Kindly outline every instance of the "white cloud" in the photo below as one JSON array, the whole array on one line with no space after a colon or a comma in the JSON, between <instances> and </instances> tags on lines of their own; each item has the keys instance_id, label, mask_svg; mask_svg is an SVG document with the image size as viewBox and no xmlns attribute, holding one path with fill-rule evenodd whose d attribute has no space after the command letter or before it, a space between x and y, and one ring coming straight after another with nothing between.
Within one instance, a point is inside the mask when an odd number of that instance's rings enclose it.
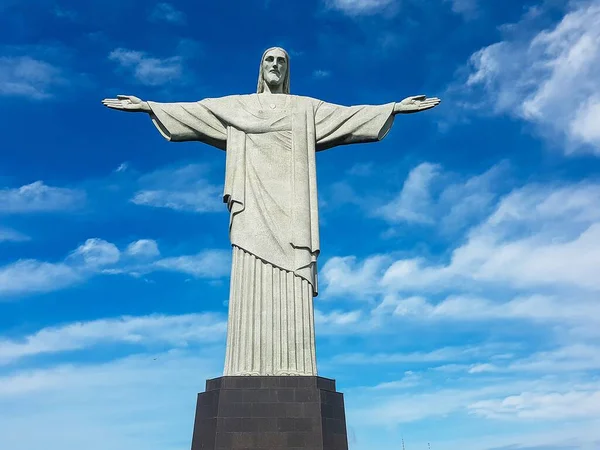
<instances>
[{"instance_id":1,"label":"white cloud","mask_svg":"<svg viewBox=\"0 0 600 450\"><path fill-rule=\"evenodd\" d=\"M11 450L26 450L50 442L64 450L87 448L91 450L141 448L152 450L189 447L197 391L202 391L205 379L218 376L222 368L222 347L213 351L194 348L192 352L179 350L157 354L142 354L107 363L62 365L44 369L25 370L0 376L0 409L12 412L0 421L0 435ZM525 393L534 393L538 397L516 401L532 411L543 395L558 392L567 399L551 401L555 405L559 403L576 412L577 404L568 400L571 393L594 392L594 385L566 385L532 382L500 382L488 387L470 385L462 389L450 389L437 386L425 391L418 389L423 374L403 373L399 382L378 385L376 389L344 387L348 427L357 431L357 448L371 448L365 432L370 429L375 434L395 435L395 431L384 427L422 419L440 418L437 440L431 440L431 448L458 448L468 450L511 448L533 448L544 443L557 445L555 449L595 449L590 443L599 436L593 420L576 423L536 422L534 431L530 420L525 421L524 428L512 421L510 431L500 429L502 422L481 423L474 414L471 419L462 413L479 411L484 412L497 410L497 406L479 402L515 397ZM474 432L454 433L461 439L445 435L444 423L452 427L454 417ZM419 437L411 437L411 447L427 448L427 442L413 442ZM394 448L397 443L388 439L381 448ZM560 445L568 440L580 445ZM64 423L70 423L69 432L65 432ZM33 426L37 433L26 432Z\"/></svg>"},{"instance_id":2,"label":"white cloud","mask_svg":"<svg viewBox=\"0 0 600 450\"><path fill-rule=\"evenodd\" d=\"M563 136L566 142L565 153L588 151L600 155L600 134L596 125L600 117L600 29L597 25L600 21L600 6L597 1L570 2L572 9L554 26L543 29L533 36L530 30L535 29L537 16L527 13L520 23L506 27L512 37L479 50L470 57L470 74L466 82L467 91L479 92L483 100L470 105L516 116L535 125L541 132L552 138Z\"/></svg>"},{"instance_id":3,"label":"white cloud","mask_svg":"<svg viewBox=\"0 0 600 450\"><path fill-rule=\"evenodd\" d=\"M406 392L406 388L400 382L396 388L391 381L383 392L370 391L358 394L354 404L359 407L350 413L352 421L362 420L370 424L382 423L389 425L419 421L427 418L444 417L454 414L470 413L492 419L536 419L559 420L597 417L597 401L583 402L581 409L577 407L577 401L586 391L595 401L600 390L598 382L572 382L565 379L542 379L489 378L484 384L480 379L474 378L458 380L454 379L449 386L443 381L436 386L436 381L426 373L421 373L420 383L417 389Z\"/></svg>"},{"instance_id":4,"label":"white cloud","mask_svg":"<svg viewBox=\"0 0 600 450\"><path fill-rule=\"evenodd\" d=\"M396 5L396 0L326 0L326 3L330 8L338 10L350 16L372 15L388 11Z\"/></svg>"},{"instance_id":5,"label":"white cloud","mask_svg":"<svg viewBox=\"0 0 600 450\"><path fill-rule=\"evenodd\" d=\"M467 19L473 18L477 14L478 10L478 0L445 0L443 1L451 3L451 7L453 12L461 15Z\"/></svg>"},{"instance_id":6,"label":"white cloud","mask_svg":"<svg viewBox=\"0 0 600 450\"><path fill-rule=\"evenodd\" d=\"M563 420L581 418L598 417L600 413L600 389L595 386L583 389L565 392L525 392L499 399L478 401L469 405L470 412L476 415L494 419L531 420Z\"/></svg>"},{"instance_id":7,"label":"white cloud","mask_svg":"<svg viewBox=\"0 0 600 450\"><path fill-rule=\"evenodd\" d=\"M412 333L426 333L436 340L443 327L480 333L484 326L491 336L510 339L533 335L537 343L542 334L548 341L546 347L501 359L487 355L467 361L460 358L447 361L447 366L469 376L486 376L528 374L582 373L598 370L600 362L594 355L600 335L600 303L596 300L600 287L600 184L588 181L576 183L528 184L499 196L490 182L482 184L493 199L476 223L470 222L466 235L444 254L427 257L391 253L362 257L334 257L325 262L320 272L322 297L349 300L369 300L361 305L361 321L340 331L349 336L369 330L370 335L389 336L396 332L399 339ZM453 201L441 199L442 195L434 195L432 200L440 206L431 208L431 215L440 225L449 213L441 205L453 205ZM459 202L467 184L462 182L454 192L442 184L438 191ZM481 183L473 182L471 189L476 192ZM393 360L398 350L386 356ZM441 182L449 179L440 174Z\"/></svg>"},{"instance_id":8,"label":"white cloud","mask_svg":"<svg viewBox=\"0 0 600 450\"><path fill-rule=\"evenodd\" d=\"M19 56L7 57L0 57L0 96L13 96L26 97L37 100L47 99L52 96L53 89L65 83L61 70L47 62L27 56Z\"/></svg>"},{"instance_id":9,"label":"white cloud","mask_svg":"<svg viewBox=\"0 0 600 450\"><path fill-rule=\"evenodd\" d=\"M18 339L0 339L0 364L9 364L25 357L86 349L100 345L115 344L127 344L147 347L154 344L167 344L174 347L184 347L191 343L212 342L220 342L224 337L226 329L226 319L216 314L205 313L174 316L156 315L137 317L126 316L115 318L73 323L43 329L31 335Z\"/></svg>"},{"instance_id":10,"label":"white cloud","mask_svg":"<svg viewBox=\"0 0 600 450\"><path fill-rule=\"evenodd\" d=\"M33 260L21 260L14 263L0 267L0 297L4 296L21 294L25 293L46 292L57 290L67 287L82 280L81 274L70 266L63 263L50 263Z\"/></svg>"},{"instance_id":11,"label":"white cloud","mask_svg":"<svg viewBox=\"0 0 600 450\"><path fill-rule=\"evenodd\" d=\"M64 9L58 6L55 6L53 11L55 16L62 19L68 20L73 22L77 20L78 19L78 15L74 10Z\"/></svg>"},{"instance_id":12,"label":"white cloud","mask_svg":"<svg viewBox=\"0 0 600 450\"><path fill-rule=\"evenodd\" d=\"M81 256L84 266L97 267L115 264L120 260L120 250L113 244L98 238L88 239L87 241L72 252L71 257L77 258Z\"/></svg>"},{"instance_id":13,"label":"white cloud","mask_svg":"<svg viewBox=\"0 0 600 450\"><path fill-rule=\"evenodd\" d=\"M126 162L122 162L115 170L115 172L119 173L127 171L129 168L129 164Z\"/></svg>"},{"instance_id":14,"label":"white cloud","mask_svg":"<svg viewBox=\"0 0 600 450\"><path fill-rule=\"evenodd\" d=\"M600 211L597 206L597 200L600 193L600 186L592 183L581 184L561 187L545 186L527 186L504 197L492 215L477 228L473 229L466 244L454 251L451 263L446 269L450 272L457 272L478 281L506 282L515 287L552 286L565 286L596 290L600 289L600 282L597 277L595 268L600 263Z\"/></svg>"},{"instance_id":15,"label":"white cloud","mask_svg":"<svg viewBox=\"0 0 600 450\"><path fill-rule=\"evenodd\" d=\"M136 277L158 271L170 271L184 273L200 278L220 278L228 275L230 268L230 253L222 250L206 250L194 255L174 256L156 260L160 254L153 240L143 240L132 243L125 251L127 256L138 258L133 259L123 259L119 248L114 244L98 238L91 238L74 250L61 262L46 262L35 260L22 260L0 267L0 297L39 292L49 292L65 288L88 279L99 274L112 275L127 274Z\"/></svg>"},{"instance_id":16,"label":"white cloud","mask_svg":"<svg viewBox=\"0 0 600 450\"><path fill-rule=\"evenodd\" d=\"M391 295L386 296L384 300L373 312L390 315L400 318L423 321L438 320L465 322L477 322L526 320L535 323L544 323L553 326L561 325L563 328L574 327L588 336L598 336L598 332L592 332L600 326L600 305L594 297L586 298L579 295L570 297L565 295L552 297L537 294L528 296L520 296L507 300L503 298L497 301L473 296L461 295L452 295L438 302L432 302L422 297L412 297L404 298Z\"/></svg>"},{"instance_id":17,"label":"white cloud","mask_svg":"<svg viewBox=\"0 0 600 450\"><path fill-rule=\"evenodd\" d=\"M493 367L489 367L487 371L494 372L500 372L504 371L508 373L525 372L533 372L546 375L559 373L563 372L568 374L572 374L580 372L588 372L600 370L600 353L598 347L591 343L596 341L588 339L586 343L577 343L559 347L546 351L540 351L519 359L508 361L505 364L495 361ZM593 324L596 331L596 335L598 335L598 306L595 311L589 311L597 316L592 317L588 317L588 321ZM556 322L560 321L556 318Z\"/></svg>"},{"instance_id":18,"label":"white cloud","mask_svg":"<svg viewBox=\"0 0 600 450\"><path fill-rule=\"evenodd\" d=\"M222 352L204 348L194 348L191 352L176 351L154 354L142 354L106 363L66 365L9 374L0 378L0 410L9 412L0 423L0 433L3 445L12 450L25 450L38 447L52 441L53 447L69 450L84 448L91 450L145 448L149 450L188 448L192 433L191 425L198 391L203 391L204 379L217 377L222 369L218 354Z\"/></svg>"},{"instance_id":19,"label":"white cloud","mask_svg":"<svg viewBox=\"0 0 600 450\"><path fill-rule=\"evenodd\" d=\"M436 164L426 163L422 163L410 172L398 197L391 202L381 208L377 213L388 220L394 222L424 223L429 224L434 223L431 214L432 203L431 196L431 184L440 172L440 166Z\"/></svg>"},{"instance_id":20,"label":"white cloud","mask_svg":"<svg viewBox=\"0 0 600 450\"><path fill-rule=\"evenodd\" d=\"M347 172L348 175L355 176L368 176L372 175L374 170L374 166L372 162L367 162L365 163L357 163L352 166Z\"/></svg>"},{"instance_id":21,"label":"white cloud","mask_svg":"<svg viewBox=\"0 0 600 450\"><path fill-rule=\"evenodd\" d=\"M372 425L392 425L419 421L428 418L441 418L450 414L465 411L470 402L485 395L485 391L470 389L461 390L457 389L440 389L435 392L415 393L400 395L392 395L388 394L378 398L373 398L371 404L362 406L353 411L349 412L349 422L359 422ZM373 394L372 390L368 392Z\"/></svg>"},{"instance_id":22,"label":"white cloud","mask_svg":"<svg viewBox=\"0 0 600 450\"><path fill-rule=\"evenodd\" d=\"M593 419L588 420L580 420L573 423L565 422L557 426L556 422L546 422L540 427L531 427L531 422L523 421L514 421L506 424L514 429L499 433L485 433L477 429L470 438L447 439L443 441L431 442L432 447L439 448L446 443L450 449L459 448L465 450L591 450L598 448L600 434L596 431L599 423ZM525 426L529 425L530 429L519 431L514 428L517 423Z\"/></svg>"},{"instance_id":23,"label":"white cloud","mask_svg":"<svg viewBox=\"0 0 600 450\"><path fill-rule=\"evenodd\" d=\"M191 164L180 168L160 170L144 176L139 180L144 189L137 191L131 200L134 204L172 209L180 211L203 212L210 212L223 211L222 198L222 187L212 184L207 178L207 166L196 164Z\"/></svg>"},{"instance_id":24,"label":"white cloud","mask_svg":"<svg viewBox=\"0 0 600 450\"><path fill-rule=\"evenodd\" d=\"M457 287L467 283L490 283L515 289L540 287L575 288L595 291L600 290L600 280L597 276L597 268L600 263L600 210L597 205L600 193L600 186L593 183L582 183L574 185L557 186L547 185L528 185L514 191L502 198L490 215L477 226L471 228L465 243L453 251L448 264L430 263L422 258L399 259L385 269L385 274L380 280L367 276L363 285L353 282L354 277L364 276L363 272L345 265L343 270L333 271L339 275L335 294L342 294L345 279L358 292L371 293L375 286L386 292L424 289L428 291L443 290L450 286ZM325 273L340 266L340 259L332 259L331 265L327 262L323 269Z\"/></svg>"},{"instance_id":25,"label":"white cloud","mask_svg":"<svg viewBox=\"0 0 600 450\"><path fill-rule=\"evenodd\" d=\"M153 265L154 269L180 272L192 275L196 277L216 278L228 275L230 273L231 257L230 252L218 250L204 251L195 255L189 255L165 258L155 262Z\"/></svg>"},{"instance_id":26,"label":"white cloud","mask_svg":"<svg viewBox=\"0 0 600 450\"><path fill-rule=\"evenodd\" d=\"M377 284L377 280L381 278L392 260L388 257L383 255L376 255L368 258L361 263L357 264L356 257L334 257L328 260L320 271L319 275L322 282L326 287L326 291L322 294L325 297L339 295L352 292L354 297L363 298L367 298L381 292L380 288Z\"/></svg>"},{"instance_id":27,"label":"white cloud","mask_svg":"<svg viewBox=\"0 0 600 450\"><path fill-rule=\"evenodd\" d=\"M6 241L11 242L21 242L30 240L31 238L13 229L5 228L0 227L0 242Z\"/></svg>"},{"instance_id":28,"label":"white cloud","mask_svg":"<svg viewBox=\"0 0 600 450\"><path fill-rule=\"evenodd\" d=\"M446 388L421 377L414 380L405 376L402 380L382 384L380 389L375 389L347 392L345 396L348 407L347 422L349 427L371 427L375 434L387 428L387 434L393 433L390 428L399 426L400 430L424 426L428 430L431 419L440 424L445 423L443 436L433 437L428 432L420 439L415 435L411 440L411 447L424 448L431 442L431 448L477 450L572 450L595 449L599 435L597 431L597 399L598 385L593 383L586 384L553 382L539 380L493 380L487 385L465 380L459 387ZM582 402L582 408L578 408L578 400L583 397L587 392L593 399ZM513 419L504 424L497 419ZM458 426L462 427L459 433L454 434Z\"/></svg>"},{"instance_id":29,"label":"white cloud","mask_svg":"<svg viewBox=\"0 0 600 450\"><path fill-rule=\"evenodd\" d=\"M489 212L497 196L497 191L502 188L502 178L506 173L508 164L504 163L497 164L482 174L463 179L455 174L444 171L440 165L426 162L419 165L410 171L399 194L382 206L375 209L372 214L381 217L392 224L415 224L421 226L435 226L443 234L452 234L462 229Z\"/></svg>"},{"instance_id":30,"label":"white cloud","mask_svg":"<svg viewBox=\"0 0 600 450\"><path fill-rule=\"evenodd\" d=\"M446 347L427 352L411 352L389 353L353 353L336 355L332 361L338 364L351 365L394 364L399 364L411 362L422 363L440 362L449 361L468 360L483 354L488 354L490 350L480 347Z\"/></svg>"},{"instance_id":31,"label":"white cloud","mask_svg":"<svg viewBox=\"0 0 600 450\"><path fill-rule=\"evenodd\" d=\"M183 25L186 21L185 14L175 8L172 4L168 3L158 3L153 9L150 15L150 20L155 21L163 21L174 24L179 25Z\"/></svg>"},{"instance_id":32,"label":"white cloud","mask_svg":"<svg viewBox=\"0 0 600 450\"><path fill-rule=\"evenodd\" d=\"M395 381L381 383L369 388L375 390L406 389L415 387L419 384L421 380L421 376L412 372L413 371L407 371L402 379Z\"/></svg>"},{"instance_id":33,"label":"white cloud","mask_svg":"<svg viewBox=\"0 0 600 450\"><path fill-rule=\"evenodd\" d=\"M69 367L62 367L51 371L34 371L27 373L21 373L15 376L0 377L3 382L0 388L0 398L7 397L18 396L60 385L62 380L64 383L64 376L69 373Z\"/></svg>"},{"instance_id":34,"label":"white cloud","mask_svg":"<svg viewBox=\"0 0 600 450\"><path fill-rule=\"evenodd\" d=\"M41 180L15 189L0 189L0 213L20 213L43 212L70 210L80 207L85 201L85 192L78 190L47 186Z\"/></svg>"},{"instance_id":35,"label":"white cloud","mask_svg":"<svg viewBox=\"0 0 600 450\"><path fill-rule=\"evenodd\" d=\"M345 312L335 311L331 311L324 313L318 310L315 310L315 323L322 326L333 325L350 325L358 322L361 318L361 311L351 311Z\"/></svg>"},{"instance_id":36,"label":"white cloud","mask_svg":"<svg viewBox=\"0 0 600 450\"><path fill-rule=\"evenodd\" d=\"M118 63L120 67L132 73L136 80L142 84L152 86L156 86L177 80L182 76L182 61L180 56L176 56L163 59L152 57L143 52L121 48L117 48L110 53L109 59Z\"/></svg>"},{"instance_id":37,"label":"white cloud","mask_svg":"<svg viewBox=\"0 0 600 450\"><path fill-rule=\"evenodd\" d=\"M363 311L357 309L351 310L331 310L333 309L324 310L316 306L314 312L315 327L317 336L335 336L364 335L372 330L373 325Z\"/></svg>"},{"instance_id":38,"label":"white cloud","mask_svg":"<svg viewBox=\"0 0 600 450\"><path fill-rule=\"evenodd\" d=\"M184 192L179 192L168 190L145 190L137 192L131 200L134 204L171 209L182 211L203 212L213 212L217 209L217 205L221 206L218 202L218 194L221 192L213 186L198 186L192 190Z\"/></svg>"},{"instance_id":39,"label":"white cloud","mask_svg":"<svg viewBox=\"0 0 600 450\"><path fill-rule=\"evenodd\" d=\"M319 69L313 71L313 78L321 79L330 77L331 75L331 71L327 70Z\"/></svg>"},{"instance_id":40,"label":"white cloud","mask_svg":"<svg viewBox=\"0 0 600 450\"><path fill-rule=\"evenodd\" d=\"M127 254L131 256L146 258L151 258L159 256L160 254L156 241L148 239L143 239L136 241L129 244L125 252Z\"/></svg>"}]
</instances>

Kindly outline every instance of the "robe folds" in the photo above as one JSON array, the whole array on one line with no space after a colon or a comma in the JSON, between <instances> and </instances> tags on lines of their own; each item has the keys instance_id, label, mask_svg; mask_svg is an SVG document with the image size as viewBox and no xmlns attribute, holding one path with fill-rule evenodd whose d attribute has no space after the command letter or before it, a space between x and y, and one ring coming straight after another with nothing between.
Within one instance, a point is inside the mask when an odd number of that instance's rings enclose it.
<instances>
[{"instance_id":1,"label":"robe folds","mask_svg":"<svg viewBox=\"0 0 600 450\"><path fill-rule=\"evenodd\" d=\"M251 94L230 96L186 103L165 103L149 102L153 122L164 137L171 141L199 141L226 151L226 167L223 199L230 212L229 234L234 253L232 272L225 375L316 375L312 297L318 294L317 259L320 251L315 152L341 145L378 141L386 135L393 122L393 103L379 106L340 106L306 97L278 94ZM289 315L283 321L282 306ZM277 308L280 318L275 318L272 313ZM289 290L283 295L283 285ZM289 327L284 334L281 327Z\"/></svg>"}]
</instances>

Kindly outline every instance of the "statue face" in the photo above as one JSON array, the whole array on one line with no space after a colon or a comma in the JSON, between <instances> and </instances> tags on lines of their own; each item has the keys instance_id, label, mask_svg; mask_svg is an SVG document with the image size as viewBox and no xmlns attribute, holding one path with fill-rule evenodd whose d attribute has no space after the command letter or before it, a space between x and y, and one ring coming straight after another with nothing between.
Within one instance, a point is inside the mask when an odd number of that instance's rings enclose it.
<instances>
[{"instance_id":1,"label":"statue face","mask_svg":"<svg viewBox=\"0 0 600 450\"><path fill-rule=\"evenodd\" d=\"M279 49L275 49L268 51L262 62L263 78L269 86L278 86L282 84L287 73L288 67L288 62L285 53Z\"/></svg>"}]
</instances>

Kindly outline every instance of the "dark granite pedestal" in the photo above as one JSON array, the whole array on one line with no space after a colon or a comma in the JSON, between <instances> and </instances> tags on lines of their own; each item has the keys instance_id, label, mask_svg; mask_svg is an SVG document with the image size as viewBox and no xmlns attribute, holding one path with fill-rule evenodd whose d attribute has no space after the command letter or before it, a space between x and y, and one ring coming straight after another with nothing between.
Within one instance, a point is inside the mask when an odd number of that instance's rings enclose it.
<instances>
[{"instance_id":1,"label":"dark granite pedestal","mask_svg":"<svg viewBox=\"0 0 600 450\"><path fill-rule=\"evenodd\" d=\"M206 391L198 396L192 444L192 450L228 450L232 449L261 450L348 450L343 394L336 392L334 380L319 377L263 376L257 377L223 377L206 381Z\"/></svg>"}]
</instances>

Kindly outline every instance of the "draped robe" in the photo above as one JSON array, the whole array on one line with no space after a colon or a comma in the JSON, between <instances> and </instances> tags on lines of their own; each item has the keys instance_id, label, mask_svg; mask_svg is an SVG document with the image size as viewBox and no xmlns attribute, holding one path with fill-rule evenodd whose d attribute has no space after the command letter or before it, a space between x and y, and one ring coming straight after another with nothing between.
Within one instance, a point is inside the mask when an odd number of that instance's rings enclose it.
<instances>
[{"instance_id":1,"label":"draped robe","mask_svg":"<svg viewBox=\"0 0 600 450\"><path fill-rule=\"evenodd\" d=\"M252 94L230 96L187 103L165 103L149 102L153 122L164 137L171 141L200 141L226 151L226 169L223 199L230 212L229 236L233 249L226 356L224 375L316 375L313 298L318 293L317 260L320 250L319 239L315 152L340 145L378 141L386 135L393 122L393 103L379 106L340 106L306 97L278 94Z\"/></svg>"}]
</instances>

